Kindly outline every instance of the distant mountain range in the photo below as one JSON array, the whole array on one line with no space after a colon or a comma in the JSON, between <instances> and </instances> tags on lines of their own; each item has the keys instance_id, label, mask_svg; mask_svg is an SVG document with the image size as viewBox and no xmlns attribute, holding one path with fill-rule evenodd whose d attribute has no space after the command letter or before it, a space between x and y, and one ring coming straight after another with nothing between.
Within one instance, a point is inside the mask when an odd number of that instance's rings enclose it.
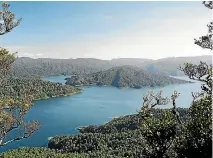
<instances>
[{"instance_id":1,"label":"distant mountain range","mask_svg":"<svg viewBox=\"0 0 213 158\"><path fill-rule=\"evenodd\" d=\"M107 70L113 67L120 66L124 66L126 65L138 67L148 71L157 73L161 75L168 75L179 76L184 74L177 69L181 65L182 65L186 62L190 62L194 64L198 63L201 61L207 62L208 64L212 64L212 56L197 56L193 57L177 57L167 58L156 60L147 59L133 58L121 58L109 60L104 60L89 58L67 59L57 59L43 58L35 59L24 57L19 58L14 62L12 70L12 74L17 77L38 76L45 76L62 75L62 74L66 75L77 74L77 75L82 74L89 74L95 72Z\"/></svg>"},{"instance_id":2,"label":"distant mountain range","mask_svg":"<svg viewBox=\"0 0 213 158\"><path fill-rule=\"evenodd\" d=\"M189 62L195 64L199 64L200 62L201 61L206 62L208 64L212 64L212 56L210 55L205 55L207 56L203 56L185 57L173 57L165 58L153 61L145 66L145 69L149 71L156 72L162 72L168 75L176 76L180 76L184 75L183 72L182 72L178 70L179 66L182 66L184 63Z\"/></svg>"},{"instance_id":3,"label":"distant mountain range","mask_svg":"<svg viewBox=\"0 0 213 158\"><path fill-rule=\"evenodd\" d=\"M141 69L133 66L118 66L112 68L108 70L102 71L97 72L86 75L73 76L69 78L65 79L67 80L66 84L73 86L78 86L99 85L107 85L116 87L120 88L121 87L140 88L148 86L150 87L161 86L177 83L187 83L188 81L176 79L171 77L160 75L150 72Z\"/></svg>"}]
</instances>

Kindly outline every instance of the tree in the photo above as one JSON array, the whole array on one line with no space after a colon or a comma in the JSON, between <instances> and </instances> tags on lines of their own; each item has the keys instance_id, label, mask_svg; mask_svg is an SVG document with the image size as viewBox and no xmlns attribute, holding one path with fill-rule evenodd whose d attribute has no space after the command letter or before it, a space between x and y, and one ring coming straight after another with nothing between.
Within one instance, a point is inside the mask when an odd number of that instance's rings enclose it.
<instances>
[{"instance_id":1,"label":"tree","mask_svg":"<svg viewBox=\"0 0 213 158\"><path fill-rule=\"evenodd\" d=\"M153 116L152 109L157 105L163 105L168 103L168 98L163 98L160 91L158 94L150 93L143 98L144 102L140 113L144 121L142 123L144 132L143 135L149 147L147 152L149 157L167 157L169 152L169 157L188 158L200 157L211 158L212 156L212 65L209 65L201 61L200 64L185 63L182 67L178 68L185 73L184 74L190 78L190 79L198 81L202 83L201 92L193 93L192 91L193 100L189 109L189 115L188 119L184 123L181 119L177 110L175 100L179 95L176 91L171 97L173 105L172 110L162 114L160 118L157 116ZM212 32L213 22L208 25L209 29L208 34L199 38L199 40L195 40L195 44L196 44L203 48L212 50ZM212 9L213 7L213 2L204 2L203 3L207 8ZM173 117L171 114L172 111Z\"/></svg>"},{"instance_id":2,"label":"tree","mask_svg":"<svg viewBox=\"0 0 213 158\"><path fill-rule=\"evenodd\" d=\"M21 18L16 20L15 18L15 14L10 11L9 10L10 4L6 3L2 3L2 10L0 10L0 35L3 35L10 32L16 27L20 24L22 19Z\"/></svg>"},{"instance_id":3,"label":"tree","mask_svg":"<svg viewBox=\"0 0 213 158\"><path fill-rule=\"evenodd\" d=\"M38 121L28 122L30 123L25 123L23 120L25 115L29 110L32 104L32 100L33 98L34 97L25 95L26 96L6 96L2 95L1 97L0 95L0 146L3 146L8 144L9 143L20 140L25 138L29 138L35 131L39 129L39 125ZM2 3L2 9L0 9L0 35L3 35L10 32L21 23L21 19L16 20L15 18L15 14L10 11L9 10L10 5L7 3ZM10 54L8 50L5 49L0 47L0 86L4 86L5 88L12 89L12 87L8 84L8 80L11 78L7 76L12 64L15 60L15 54ZM8 140L6 140L6 139L9 133L13 132L11 131L16 131L18 134L14 136L15 137ZM12 91L11 89L11 93L12 95Z\"/></svg>"},{"instance_id":4,"label":"tree","mask_svg":"<svg viewBox=\"0 0 213 158\"><path fill-rule=\"evenodd\" d=\"M207 35L201 37L197 40L196 38L195 40L195 44L199 45L200 47L205 48L212 50L213 49L212 47L213 39L212 35L213 37L213 21L212 21L206 26L208 27L208 31ZM207 8L212 9L213 9L213 2L211 1L204 1L203 3Z\"/></svg>"},{"instance_id":5,"label":"tree","mask_svg":"<svg viewBox=\"0 0 213 158\"><path fill-rule=\"evenodd\" d=\"M174 156L170 149L174 146L174 144L176 137L180 132L181 126L182 128L182 121L180 117L179 113L176 107L176 100L179 95L180 94L176 91L171 95L171 99L162 96L162 91L161 91L156 94L155 95L152 91L143 97L143 104L140 112L139 113L141 116L143 121L141 123L142 130L142 134L148 146L145 150L145 154L144 152L145 157L149 157L153 158L158 157L162 158L168 155L171 156L169 157ZM158 105L165 105L169 103L170 102L172 102L173 108L171 109L167 109L157 114L154 110L154 108Z\"/></svg>"},{"instance_id":6,"label":"tree","mask_svg":"<svg viewBox=\"0 0 213 158\"><path fill-rule=\"evenodd\" d=\"M178 140L175 148L179 158L184 157L182 158L189 157L187 158L199 157L212 158L212 65L208 65L204 62L201 61L200 64L196 65L190 63L186 63L181 69L190 79L202 82L201 92L196 93L192 93L193 99L191 106L189 109L190 116L190 120L186 123L184 132ZM209 27L208 35L202 36L199 40L195 40L195 44L196 44L203 48L212 50L212 32L213 22L210 22L210 25L206 25ZM203 3L208 9L213 9L213 1L208 2L204 1Z\"/></svg>"},{"instance_id":7,"label":"tree","mask_svg":"<svg viewBox=\"0 0 213 158\"><path fill-rule=\"evenodd\" d=\"M17 20L15 20L15 14L10 11L9 10L10 5L7 3L2 3L2 8L0 8L0 35L3 35L10 32L16 27L20 24L21 20L21 18ZM10 69L11 65L15 60L15 54L9 54L9 51L5 49L0 47L0 68L1 76L2 78L9 69Z\"/></svg>"}]
</instances>

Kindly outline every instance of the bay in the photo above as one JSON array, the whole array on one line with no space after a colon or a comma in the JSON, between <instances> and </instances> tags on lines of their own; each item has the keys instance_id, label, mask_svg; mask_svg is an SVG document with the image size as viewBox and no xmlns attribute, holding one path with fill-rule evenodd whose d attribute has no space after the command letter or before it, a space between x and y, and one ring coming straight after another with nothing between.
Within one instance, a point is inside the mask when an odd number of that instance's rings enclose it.
<instances>
[{"instance_id":1,"label":"bay","mask_svg":"<svg viewBox=\"0 0 213 158\"><path fill-rule=\"evenodd\" d=\"M45 100L34 101L34 105L26 116L25 121L39 120L41 126L40 130L36 131L31 138L11 143L9 145L0 148L0 152L6 151L10 149L13 149L24 146L46 146L48 142L48 137L59 135L73 134L77 134L79 132L75 129L80 126L84 126L93 124L95 125L99 125L111 120L112 118L129 114L133 114L141 108L143 95L147 93L149 90L153 90L155 92L162 90L164 96L171 96L172 92L176 90L181 93L177 100L177 106L182 107L189 107L192 100L191 92L195 92L200 91L200 83L189 83L185 84L176 84L163 87L147 88L137 89L123 88L121 89L113 87L108 86L100 87L98 86L82 87L84 91L82 93L71 96L52 98ZM43 79L54 82L60 82L64 84L66 76L50 76ZM160 106L160 108L166 108L171 107L171 104L167 104L169 105ZM10 137L14 136L14 133L11 133ZM182 77L181 79L187 79Z\"/></svg>"}]
</instances>

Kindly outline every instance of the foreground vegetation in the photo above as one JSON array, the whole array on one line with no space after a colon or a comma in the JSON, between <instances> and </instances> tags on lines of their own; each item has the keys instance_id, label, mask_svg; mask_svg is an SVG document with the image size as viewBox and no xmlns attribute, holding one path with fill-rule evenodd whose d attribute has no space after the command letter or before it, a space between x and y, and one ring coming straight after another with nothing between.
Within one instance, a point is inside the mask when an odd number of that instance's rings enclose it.
<instances>
[{"instance_id":1,"label":"foreground vegetation","mask_svg":"<svg viewBox=\"0 0 213 158\"><path fill-rule=\"evenodd\" d=\"M139 129L141 128L141 121L143 121L143 118L139 115L141 114L135 114L131 115L128 115L113 119L107 123L103 125L98 126L94 125L90 125L85 127L80 127L77 129L81 132L79 133L98 133L107 134L111 133L122 132ZM188 108L177 108L178 113L179 112L181 119L182 120L185 122L189 119L189 112ZM173 110L171 109L160 109L156 108L158 109L152 109L153 112L155 117L161 118L162 116L162 112L164 112L167 110Z\"/></svg>"},{"instance_id":2,"label":"foreground vegetation","mask_svg":"<svg viewBox=\"0 0 213 158\"><path fill-rule=\"evenodd\" d=\"M88 155L84 154L73 153L69 153L65 154L57 152L54 150L49 149L47 148L31 147L24 147L16 150L12 150L1 154L0 155L1 158L33 158L88 158Z\"/></svg>"},{"instance_id":3,"label":"foreground vegetation","mask_svg":"<svg viewBox=\"0 0 213 158\"><path fill-rule=\"evenodd\" d=\"M122 66L120 67L115 67L105 71L98 71L100 72L93 73L86 75L80 76L82 75L74 76L70 77L72 78L67 78L67 80L66 84L74 86L83 85L108 85L116 87L123 87L138 88L147 87L162 86L170 84L179 83L187 83L188 81L181 80L166 76L160 75L143 70L136 67L128 66Z\"/></svg>"},{"instance_id":4,"label":"foreground vegetation","mask_svg":"<svg viewBox=\"0 0 213 158\"><path fill-rule=\"evenodd\" d=\"M140 157L148 157L151 155L147 151L147 149L152 150L149 145L148 145L144 136L145 129L140 125L144 122L141 114L135 114L133 115L129 115L122 117L114 119L104 125L98 126L90 126L79 129L82 134L71 136L59 136L52 138L49 142L48 147L66 153L75 152L84 153L88 153L90 157L133 157L131 158ZM159 119L163 119L163 114L173 109L152 109L154 116L158 117ZM188 109L179 108L178 111L180 114L181 118L185 123L189 119L188 113ZM169 156L172 157L172 155Z\"/></svg>"}]
</instances>

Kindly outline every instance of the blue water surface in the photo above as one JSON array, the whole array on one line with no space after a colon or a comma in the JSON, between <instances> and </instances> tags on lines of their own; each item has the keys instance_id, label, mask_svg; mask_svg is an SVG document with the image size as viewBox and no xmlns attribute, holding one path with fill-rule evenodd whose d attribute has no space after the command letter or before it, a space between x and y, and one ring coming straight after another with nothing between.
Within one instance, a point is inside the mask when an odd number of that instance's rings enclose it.
<instances>
[{"instance_id":1,"label":"blue water surface","mask_svg":"<svg viewBox=\"0 0 213 158\"><path fill-rule=\"evenodd\" d=\"M99 125L104 123L110 120L114 117L130 114L136 113L136 110L141 108L142 102L142 96L150 90L154 90L156 92L162 89L164 96L170 96L173 91L176 90L180 92L180 96L177 100L177 105L180 107L189 107L192 99L191 92L196 92L200 90L200 83L193 83L191 84L181 84L171 85L163 87L149 88L135 89L125 88L121 89L113 87L101 87L95 86L87 87L83 87L83 93L78 94L71 96L61 97L48 99L46 100L34 101L34 105L26 116L25 121L37 120L40 122L41 126L40 130L36 131L31 138L12 143L4 147L0 147L0 152L16 148L23 146L46 146L48 142L48 137L59 135L70 134L78 134L76 127L89 125L92 124ZM51 77L47 77L44 79L49 81L65 83L66 76L53 76ZM171 107L171 103L165 106L160 106L163 108ZM9 136L11 137L15 134L13 133Z\"/></svg>"}]
</instances>

